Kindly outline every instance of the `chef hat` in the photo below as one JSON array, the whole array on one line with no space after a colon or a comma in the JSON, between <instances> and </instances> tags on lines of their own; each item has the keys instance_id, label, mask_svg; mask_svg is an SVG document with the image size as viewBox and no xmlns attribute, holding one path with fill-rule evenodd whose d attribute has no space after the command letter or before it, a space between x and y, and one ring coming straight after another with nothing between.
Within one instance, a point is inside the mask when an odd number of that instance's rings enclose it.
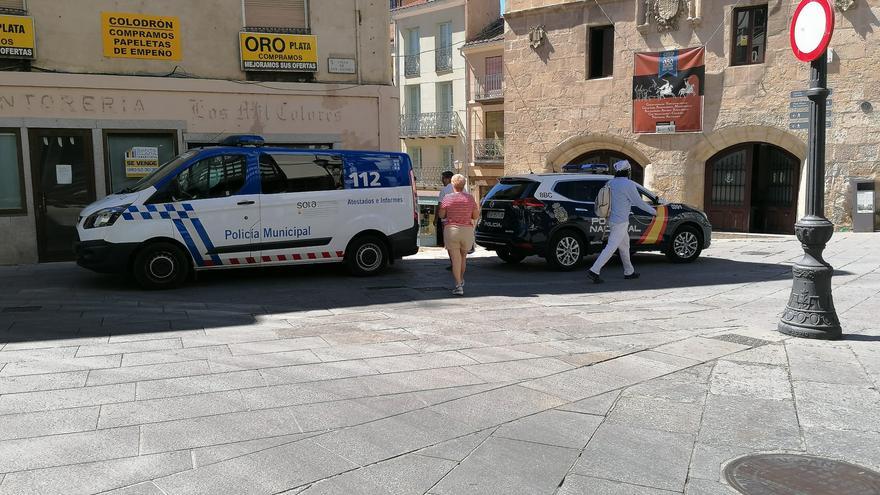
<instances>
[{"instance_id":1,"label":"chef hat","mask_svg":"<svg viewBox=\"0 0 880 495\"><path fill-rule=\"evenodd\" d=\"M630 163L626 160L621 160L621 161L614 162L613 167L616 172L618 172L631 169L631 167Z\"/></svg>"}]
</instances>

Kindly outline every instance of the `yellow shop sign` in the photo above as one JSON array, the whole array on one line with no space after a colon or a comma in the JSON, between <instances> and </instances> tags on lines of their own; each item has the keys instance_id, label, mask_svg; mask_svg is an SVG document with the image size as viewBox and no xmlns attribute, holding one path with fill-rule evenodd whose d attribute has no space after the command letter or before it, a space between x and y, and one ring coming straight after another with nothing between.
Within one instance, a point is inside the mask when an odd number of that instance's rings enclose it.
<instances>
[{"instance_id":1,"label":"yellow shop sign","mask_svg":"<svg viewBox=\"0 0 880 495\"><path fill-rule=\"evenodd\" d=\"M35 38L33 17L28 16L0 15L0 57L5 58L12 58L33 59L35 50Z\"/></svg>"},{"instance_id":2,"label":"yellow shop sign","mask_svg":"<svg viewBox=\"0 0 880 495\"><path fill-rule=\"evenodd\" d=\"M240 32L240 42L241 64L242 70L248 71L317 72L317 36L274 33Z\"/></svg>"},{"instance_id":3,"label":"yellow shop sign","mask_svg":"<svg viewBox=\"0 0 880 495\"><path fill-rule=\"evenodd\" d=\"M125 58L167 60L181 60L180 24L178 17L158 16L128 13L102 12L103 56L111 58Z\"/></svg>"}]
</instances>

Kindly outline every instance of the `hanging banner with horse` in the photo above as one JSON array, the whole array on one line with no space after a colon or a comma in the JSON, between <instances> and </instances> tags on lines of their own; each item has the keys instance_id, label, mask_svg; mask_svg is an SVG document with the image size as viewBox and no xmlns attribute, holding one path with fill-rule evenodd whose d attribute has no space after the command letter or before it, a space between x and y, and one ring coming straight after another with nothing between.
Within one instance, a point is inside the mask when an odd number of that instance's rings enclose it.
<instances>
[{"instance_id":1,"label":"hanging banner with horse","mask_svg":"<svg viewBox=\"0 0 880 495\"><path fill-rule=\"evenodd\" d=\"M661 133L698 132L702 131L703 98L705 77L704 54L704 46L659 52L647 52L635 53L633 84L633 133Z\"/></svg>"}]
</instances>

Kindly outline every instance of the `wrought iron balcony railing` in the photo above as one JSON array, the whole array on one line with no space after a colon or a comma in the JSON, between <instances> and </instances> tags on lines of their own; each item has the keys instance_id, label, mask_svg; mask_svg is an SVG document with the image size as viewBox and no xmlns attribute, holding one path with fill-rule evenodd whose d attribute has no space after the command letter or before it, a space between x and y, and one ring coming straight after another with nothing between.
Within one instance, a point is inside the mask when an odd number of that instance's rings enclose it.
<instances>
[{"instance_id":1,"label":"wrought iron balcony railing","mask_svg":"<svg viewBox=\"0 0 880 495\"><path fill-rule=\"evenodd\" d=\"M421 4L427 3L434 0L390 0L390 9L393 10Z\"/></svg>"},{"instance_id":2,"label":"wrought iron balcony railing","mask_svg":"<svg viewBox=\"0 0 880 495\"><path fill-rule=\"evenodd\" d=\"M418 77L420 74L420 57L419 53L414 55L405 55L404 60L404 73L406 77Z\"/></svg>"},{"instance_id":3,"label":"wrought iron balcony railing","mask_svg":"<svg viewBox=\"0 0 880 495\"><path fill-rule=\"evenodd\" d=\"M400 133L401 137L425 137L454 136L460 134L460 124L456 112L437 112L433 113L405 114L400 116Z\"/></svg>"},{"instance_id":4,"label":"wrought iron balcony railing","mask_svg":"<svg viewBox=\"0 0 880 495\"><path fill-rule=\"evenodd\" d=\"M474 157L475 161L501 161L504 157L504 138L497 138L495 139L478 139L474 140Z\"/></svg>"},{"instance_id":5,"label":"wrought iron balcony railing","mask_svg":"<svg viewBox=\"0 0 880 495\"><path fill-rule=\"evenodd\" d=\"M452 46L441 46L435 50L435 69L437 72L448 71L452 70Z\"/></svg>"},{"instance_id":6,"label":"wrought iron balcony railing","mask_svg":"<svg viewBox=\"0 0 880 495\"><path fill-rule=\"evenodd\" d=\"M425 165L414 165L413 172L416 179L416 187L422 189L442 189L443 185L441 179L441 174L445 171L454 171L454 167L450 165L423 164Z\"/></svg>"},{"instance_id":7,"label":"wrought iron balcony railing","mask_svg":"<svg viewBox=\"0 0 880 495\"><path fill-rule=\"evenodd\" d=\"M474 101L480 101L499 100L504 98L504 81L503 74L490 74L483 77L478 77L475 82Z\"/></svg>"}]
</instances>

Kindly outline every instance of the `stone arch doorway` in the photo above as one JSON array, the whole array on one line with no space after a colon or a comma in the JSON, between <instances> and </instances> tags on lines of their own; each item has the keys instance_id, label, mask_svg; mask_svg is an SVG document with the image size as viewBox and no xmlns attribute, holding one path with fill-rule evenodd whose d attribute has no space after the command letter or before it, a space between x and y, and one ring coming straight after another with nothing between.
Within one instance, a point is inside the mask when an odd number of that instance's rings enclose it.
<instances>
[{"instance_id":1,"label":"stone arch doorway","mask_svg":"<svg viewBox=\"0 0 880 495\"><path fill-rule=\"evenodd\" d=\"M622 160L628 160L632 166L632 179L640 184L644 184L644 167L636 160L620 151L605 149L600 149L584 153L570 160L567 164L562 167L563 171L578 171L579 168L585 165L593 165L595 172L613 174L612 165L616 162Z\"/></svg>"},{"instance_id":2,"label":"stone arch doorway","mask_svg":"<svg viewBox=\"0 0 880 495\"><path fill-rule=\"evenodd\" d=\"M796 217L801 161L794 155L782 148L765 142L750 142L729 147L719 152L706 161L704 207L714 229L725 231L793 234Z\"/></svg>"}]
</instances>

